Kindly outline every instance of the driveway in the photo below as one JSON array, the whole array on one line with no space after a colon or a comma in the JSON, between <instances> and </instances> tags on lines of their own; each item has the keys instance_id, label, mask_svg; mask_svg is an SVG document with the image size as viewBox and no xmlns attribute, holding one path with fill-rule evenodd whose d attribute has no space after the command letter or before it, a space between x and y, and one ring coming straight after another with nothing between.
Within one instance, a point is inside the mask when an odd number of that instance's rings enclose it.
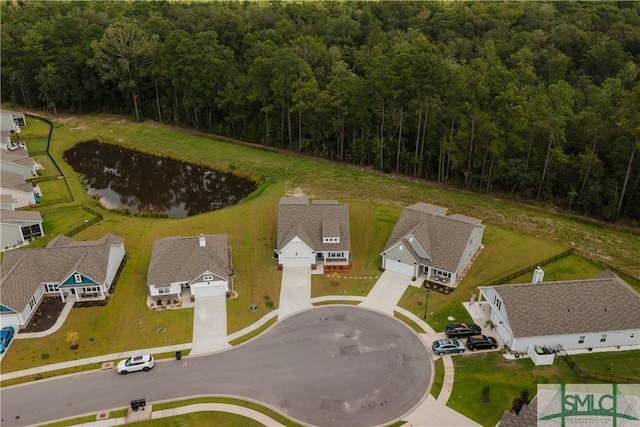
<instances>
[{"instance_id":1,"label":"driveway","mask_svg":"<svg viewBox=\"0 0 640 427\"><path fill-rule=\"evenodd\" d=\"M311 294L311 267L284 267L282 274L278 314L279 320L291 314L304 309L312 307L310 302Z\"/></svg>"},{"instance_id":2,"label":"driveway","mask_svg":"<svg viewBox=\"0 0 640 427\"><path fill-rule=\"evenodd\" d=\"M431 366L428 353L420 337L398 320L374 311L352 306L327 306L310 309L288 317L254 339L229 350L199 357L185 356L180 360L159 361L151 371L120 376L113 371L95 371L2 388L2 427L21 426L127 406L131 400L145 398L148 404L164 400L201 395L229 395L262 402L277 409L306 424L321 426L370 426L388 424L402 417L414 408L424 397L430 382ZM33 396L46 396L35 405Z\"/></svg>"},{"instance_id":3,"label":"driveway","mask_svg":"<svg viewBox=\"0 0 640 427\"><path fill-rule=\"evenodd\" d=\"M406 276L388 270L383 272L376 283L360 306L378 310L393 316L393 312L403 294L412 280Z\"/></svg>"},{"instance_id":4,"label":"driveway","mask_svg":"<svg viewBox=\"0 0 640 427\"><path fill-rule=\"evenodd\" d=\"M200 297L195 299L194 310L193 339L193 345L190 355L198 355L210 353L230 347L227 340L227 317L226 306L227 300L226 296L218 296L214 297Z\"/></svg>"}]
</instances>

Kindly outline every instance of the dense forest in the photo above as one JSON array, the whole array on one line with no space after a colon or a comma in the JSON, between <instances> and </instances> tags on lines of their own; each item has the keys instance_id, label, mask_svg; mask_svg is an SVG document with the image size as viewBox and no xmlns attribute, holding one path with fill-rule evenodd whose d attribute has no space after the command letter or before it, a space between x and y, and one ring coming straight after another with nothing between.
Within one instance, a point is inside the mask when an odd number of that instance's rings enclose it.
<instances>
[{"instance_id":1,"label":"dense forest","mask_svg":"<svg viewBox=\"0 0 640 427\"><path fill-rule=\"evenodd\" d=\"M552 204L559 208L612 221L626 220L637 226L640 214L640 2L188 2L56 2L12 0L1 4L2 101L55 113L128 113L136 120L154 120L398 174L436 181L472 191L506 194Z\"/></svg>"}]
</instances>

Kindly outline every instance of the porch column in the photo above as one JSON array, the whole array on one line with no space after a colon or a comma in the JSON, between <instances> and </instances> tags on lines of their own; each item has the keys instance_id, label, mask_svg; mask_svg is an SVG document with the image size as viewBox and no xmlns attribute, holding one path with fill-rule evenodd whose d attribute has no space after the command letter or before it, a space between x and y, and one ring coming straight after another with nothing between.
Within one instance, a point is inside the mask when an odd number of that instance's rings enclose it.
<instances>
[{"instance_id":1,"label":"porch column","mask_svg":"<svg viewBox=\"0 0 640 427\"><path fill-rule=\"evenodd\" d=\"M65 301L64 293L62 288L58 288L62 302L64 303Z\"/></svg>"}]
</instances>

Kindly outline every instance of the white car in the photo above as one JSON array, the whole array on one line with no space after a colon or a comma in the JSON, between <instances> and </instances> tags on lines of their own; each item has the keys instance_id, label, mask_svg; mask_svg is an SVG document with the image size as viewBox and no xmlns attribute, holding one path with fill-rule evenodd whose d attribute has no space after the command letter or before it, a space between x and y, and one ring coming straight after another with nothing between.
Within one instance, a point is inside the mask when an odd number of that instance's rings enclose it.
<instances>
[{"instance_id":1,"label":"white car","mask_svg":"<svg viewBox=\"0 0 640 427\"><path fill-rule=\"evenodd\" d=\"M117 374L126 374L130 372L141 371L148 371L153 368L155 363L153 356L149 355L139 355L120 361L117 366Z\"/></svg>"}]
</instances>

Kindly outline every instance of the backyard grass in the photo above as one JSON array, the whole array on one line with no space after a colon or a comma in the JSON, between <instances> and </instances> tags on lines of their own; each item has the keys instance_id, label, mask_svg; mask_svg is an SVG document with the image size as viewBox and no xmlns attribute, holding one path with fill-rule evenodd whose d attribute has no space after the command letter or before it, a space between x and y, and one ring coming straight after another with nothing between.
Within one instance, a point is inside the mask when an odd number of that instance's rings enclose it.
<instances>
[{"instance_id":1,"label":"backyard grass","mask_svg":"<svg viewBox=\"0 0 640 427\"><path fill-rule=\"evenodd\" d=\"M520 397L522 390L527 390L531 399L536 393L537 384L580 383L588 383L601 384L602 382L577 377L566 362L558 357L551 366L535 366L530 359L507 360L497 351L478 354L467 354L453 357L455 368L455 380L451 396L447 404L451 408L464 414L484 426L494 426L500 419L504 411L510 409L514 398ZM640 351L625 351L613 353L596 353L585 355L597 365L608 364L609 358L614 358L621 364L635 364L635 371L639 370L637 362ZM483 387L489 387L490 402L484 403L481 399Z\"/></svg>"},{"instance_id":2,"label":"backyard grass","mask_svg":"<svg viewBox=\"0 0 640 427\"><path fill-rule=\"evenodd\" d=\"M146 276L154 240L170 236L226 233L233 251L234 289L239 296L227 302L228 333L233 333L253 323L278 305L281 274L275 267L273 251L276 242L278 201L284 194L303 193L313 198L333 199L350 204L352 267L335 288L326 275L312 275L312 296L334 295L344 291L349 295L367 295L379 275L380 254L404 206L420 201L446 206L449 214L460 213L483 219L486 226L482 250L469 272L452 294L445 295L433 290L429 297L427 322L436 330L443 330L450 316L459 321L471 320L461 303L468 300L471 293L478 295L477 287L562 252L572 247L636 276L640 276L640 238L637 232L614 226L581 222L532 207L504 202L480 195L450 189L423 182L405 180L350 166L334 164L247 144L228 142L150 122L134 123L121 117L100 116L70 117L56 116L50 151L66 178L76 203L86 204L103 213L105 219L73 237L78 240L94 240L112 232L124 238L128 257L112 298L105 307L73 308L62 330L47 337L13 342L2 362L2 372L121 351L190 342L192 337L193 309L155 311L147 309L145 302L147 294ZM239 204L213 212L180 219L153 219L122 216L108 211L87 197L82 181L62 159L63 152L79 142L93 139L225 171L234 171L259 182L259 189ZM498 353L456 357L456 381L450 402L452 407L486 425L493 425L526 385L532 394L539 379L563 383L575 377L569 368L554 365L550 371L531 369L531 361L506 362ZM545 266L545 281L594 276L599 270L575 255ZM85 219L81 210L60 214L44 213L46 237L33 242L36 248ZM425 290L410 285L398 304L421 317L424 313ZM80 336L80 348L74 352L63 339L67 330L76 330ZM491 386L491 403L480 402L480 392L485 385ZM247 310L252 303L259 306L257 314ZM122 319L127 319L127 328L121 327ZM41 357L43 351L50 355L45 361ZM520 281L530 282L526 274Z\"/></svg>"}]
</instances>

